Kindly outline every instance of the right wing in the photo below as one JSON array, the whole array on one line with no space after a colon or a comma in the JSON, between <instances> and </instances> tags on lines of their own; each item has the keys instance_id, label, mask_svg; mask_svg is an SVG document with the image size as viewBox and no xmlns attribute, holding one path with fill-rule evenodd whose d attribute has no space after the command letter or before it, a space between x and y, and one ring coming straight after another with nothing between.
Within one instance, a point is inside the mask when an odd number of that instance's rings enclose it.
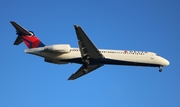
<instances>
[{"instance_id":1,"label":"right wing","mask_svg":"<svg viewBox=\"0 0 180 107\"><path fill-rule=\"evenodd\" d=\"M68 80L73 80L78 78L84 75L89 73L94 70L102 66L102 64L98 64L100 65L88 65L87 68L88 71L84 71L85 69L84 65L81 66L78 71L70 76Z\"/></svg>"}]
</instances>

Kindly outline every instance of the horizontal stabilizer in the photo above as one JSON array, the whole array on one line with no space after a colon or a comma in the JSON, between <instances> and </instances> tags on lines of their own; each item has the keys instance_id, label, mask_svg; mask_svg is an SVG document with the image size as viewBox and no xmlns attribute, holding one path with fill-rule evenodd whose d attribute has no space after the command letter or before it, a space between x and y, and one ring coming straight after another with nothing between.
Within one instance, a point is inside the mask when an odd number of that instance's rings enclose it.
<instances>
[{"instance_id":1,"label":"horizontal stabilizer","mask_svg":"<svg viewBox=\"0 0 180 107\"><path fill-rule=\"evenodd\" d=\"M15 41L14 40L14 45L18 45L22 43L23 41L27 46L28 48L32 48L43 47L45 46L35 35L33 31L29 31L24 28L15 22L14 21L10 21L10 22L16 30L16 34L18 35Z\"/></svg>"},{"instance_id":2,"label":"horizontal stabilizer","mask_svg":"<svg viewBox=\"0 0 180 107\"><path fill-rule=\"evenodd\" d=\"M24 28L19 25L15 22L14 21L10 21L10 22L16 30L16 34L18 35L15 41L14 40L14 45L18 45L22 43L23 41L21 37L23 35L33 35L31 33Z\"/></svg>"},{"instance_id":3,"label":"horizontal stabilizer","mask_svg":"<svg viewBox=\"0 0 180 107\"><path fill-rule=\"evenodd\" d=\"M16 30L18 35L32 35L32 33L31 33L27 30L19 25L15 22L14 21L10 21L10 22L14 27Z\"/></svg>"},{"instance_id":4,"label":"horizontal stabilizer","mask_svg":"<svg viewBox=\"0 0 180 107\"><path fill-rule=\"evenodd\" d=\"M23 42L20 36L17 36L16 40L14 41L14 45L18 45Z\"/></svg>"}]
</instances>

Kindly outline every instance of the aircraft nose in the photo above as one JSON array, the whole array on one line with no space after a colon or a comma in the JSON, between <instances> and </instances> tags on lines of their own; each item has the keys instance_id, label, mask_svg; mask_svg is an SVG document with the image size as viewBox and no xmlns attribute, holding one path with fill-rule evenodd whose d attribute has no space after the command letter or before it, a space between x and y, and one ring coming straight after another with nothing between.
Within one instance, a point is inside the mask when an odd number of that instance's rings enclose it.
<instances>
[{"instance_id":1,"label":"aircraft nose","mask_svg":"<svg viewBox=\"0 0 180 107\"><path fill-rule=\"evenodd\" d=\"M168 66L170 63L167 59L163 58L163 66Z\"/></svg>"}]
</instances>

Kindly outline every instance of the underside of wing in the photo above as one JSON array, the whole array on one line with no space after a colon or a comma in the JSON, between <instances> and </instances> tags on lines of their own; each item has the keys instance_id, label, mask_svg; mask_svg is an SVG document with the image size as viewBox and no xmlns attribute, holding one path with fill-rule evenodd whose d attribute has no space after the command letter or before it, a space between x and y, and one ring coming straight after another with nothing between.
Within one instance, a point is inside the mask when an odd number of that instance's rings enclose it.
<instances>
[{"instance_id":1,"label":"underside of wing","mask_svg":"<svg viewBox=\"0 0 180 107\"><path fill-rule=\"evenodd\" d=\"M78 71L70 76L68 80L73 80L78 78L84 75L89 73L94 70L102 66L103 65L88 65L86 68L83 64L78 70Z\"/></svg>"}]
</instances>

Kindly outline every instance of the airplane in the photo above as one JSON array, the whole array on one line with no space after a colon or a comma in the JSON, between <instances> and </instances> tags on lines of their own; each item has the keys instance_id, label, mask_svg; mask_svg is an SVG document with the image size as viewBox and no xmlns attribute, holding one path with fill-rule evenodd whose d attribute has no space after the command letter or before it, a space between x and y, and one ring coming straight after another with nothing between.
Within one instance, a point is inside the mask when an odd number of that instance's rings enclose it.
<instances>
[{"instance_id":1,"label":"airplane","mask_svg":"<svg viewBox=\"0 0 180 107\"><path fill-rule=\"evenodd\" d=\"M46 45L40 41L34 33L33 31L29 31L24 28L15 22L14 21L10 21L10 22L16 30L17 37L15 41L14 40L14 45L18 45L24 42L28 48L29 49L25 49L25 53L36 55L44 58L44 61L49 63L58 64L64 64L73 63L82 64L82 66L73 74L67 79L70 80L74 80L91 72L101 67L106 64L115 65L139 66L150 67L157 67L159 68L159 72L162 72L162 67L167 66L171 63L166 59L153 52L141 51L119 50L99 49L96 47L83 30L80 26L76 25L74 25L74 26L78 41L78 48L73 48L68 44L62 44Z\"/></svg>"}]
</instances>

